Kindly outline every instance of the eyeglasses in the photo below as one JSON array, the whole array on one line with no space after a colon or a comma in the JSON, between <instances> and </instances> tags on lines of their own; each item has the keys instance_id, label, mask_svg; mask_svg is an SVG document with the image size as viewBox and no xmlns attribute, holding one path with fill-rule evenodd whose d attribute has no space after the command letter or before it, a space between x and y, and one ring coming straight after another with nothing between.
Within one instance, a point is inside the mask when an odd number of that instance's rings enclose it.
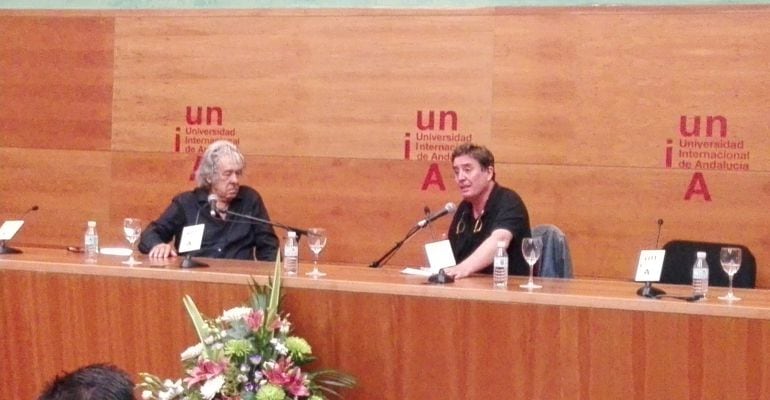
<instances>
[{"instance_id":1,"label":"eyeglasses","mask_svg":"<svg viewBox=\"0 0 770 400\"><path fill-rule=\"evenodd\" d=\"M463 212L459 221L456 227L456 236L464 232L466 227L465 220L465 216L466 212ZM474 234L480 232L483 227L483 222L482 218L484 214L483 210L481 214L475 221L473 232Z\"/></svg>"}]
</instances>

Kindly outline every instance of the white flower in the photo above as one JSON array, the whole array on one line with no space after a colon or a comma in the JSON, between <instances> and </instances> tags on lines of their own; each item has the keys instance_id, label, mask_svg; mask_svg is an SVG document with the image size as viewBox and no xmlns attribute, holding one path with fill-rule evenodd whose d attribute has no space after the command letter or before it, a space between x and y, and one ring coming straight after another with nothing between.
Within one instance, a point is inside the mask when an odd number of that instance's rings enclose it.
<instances>
[{"instance_id":1,"label":"white flower","mask_svg":"<svg viewBox=\"0 0 770 400\"><path fill-rule=\"evenodd\" d=\"M221 319L226 322L231 322L241 320L245 318L252 312L252 308L248 307L237 307L229 309L223 312Z\"/></svg>"},{"instance_id":2,"label":"white flower","mask_svg":"<svg viewBox=\"0 0 770 400\"><path fill-rule=\"evenodd\" d=\"M177 398L184 390L181 379L180 379L175 382L167 379L162 383L165 390L158 392L158 400L169 400Z\"/></svg>"},{"instance_id":3,"label":"white flower","mask_svg":"<svg viewBox=\"0 0 770 400\"><path fill-rule=\"evenodd\" d=\"M224 384L224 376L220 375L208 380L201 386L200 391L203 398L207 400L211 400L221 389Z\"/></svg>"},{"instance_id":4,"label":"white flower","mask_svg":"<svg viewBox=\"0 0 770 400\"><path fill-rule=\"evenodd\" d=\"M280 341L276 338L272 338L270 342L278 353L284 356L288 354L288 348Z\"/></svg>"},{"instance_id":5,"label":"white flower","mask_svg":"<svg viewBox=\"0 0 770 400\"><path fill-rule=\"evenodd\" d=\"M286 317L280 322L279 332L285 335L289 333L291 326L291 324Z\"/></svg>"},{"instance_id":6,"label":"white flower","mask_svg":"<svg viewBox=\"0 0 770 400\"><path fill-rule=\"evenodd\" d=\"M204 345L201 343L197 343L196 345L188 347L185 351L182 352L180 356L182 361L190 360L197 357L201 355L204 349Z\"/></svg>"}]
</instances>

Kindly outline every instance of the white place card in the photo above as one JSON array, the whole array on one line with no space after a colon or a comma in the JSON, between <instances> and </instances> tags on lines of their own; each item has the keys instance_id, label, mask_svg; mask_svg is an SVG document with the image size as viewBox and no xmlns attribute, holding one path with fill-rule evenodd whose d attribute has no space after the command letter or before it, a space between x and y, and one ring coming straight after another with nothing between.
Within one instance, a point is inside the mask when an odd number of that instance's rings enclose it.
<instances>
[{"instance_id":1,"label":"white place card","mask_svg":"<svg viewBox=\"0 0 770 400\"><path fill-rule=\"evenodd\" d=\"M665 255L665 250L642 250L639 257L636 272L635 281L640 282L658 282L662 271L662 267Z\"/></svg>"},{"instance_id":2,"label":"white place card","mask_svg":"<svg viewBox=\"0 0 770 400\"><path fill-rule=\"evenodd\" d=\"M199 225L185 226L183 229L180 241L178 252L181 253L186 253L192 251L199 250L201 246L202 238L204 230L204 224L197 224Z\"/></svg>"},{"instance_id":3,"label":"white place card","mask_svg":"<svg viewBox=\"0 0 770 400\"><path fill-rule=\"evenodd\" d=\"M24 220L9 220L4 222L0 228L0 241L5 241L9 240L14 237L14 236L19 230L24 223Z\"/></svg>"},{"instance_id":4,"label":"white place card","mask_svg":"<svg viewBox=\"0 0 770 400\"><path fill-rule=\"evenodd\" d=\"M449 240L445 238L445 240L438 241L425 244L425 251L427 256L429 268L432 274L438 273L442 268L449 267L456 265L456 261Z\"/></svg>"}]
</instances>

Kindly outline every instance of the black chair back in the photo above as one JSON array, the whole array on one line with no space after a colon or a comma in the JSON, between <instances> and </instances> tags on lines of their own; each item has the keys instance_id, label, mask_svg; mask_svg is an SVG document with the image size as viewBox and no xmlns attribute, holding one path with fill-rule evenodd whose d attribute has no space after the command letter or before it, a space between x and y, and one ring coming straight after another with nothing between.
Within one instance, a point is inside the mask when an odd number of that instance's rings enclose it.
<instances>
[{"instance_id":1,"label":"black chair back","mask_svg":"<svg viewBox=\"0 0 770 400\"><path fill-rule=\"evenodd\" d=\"M665 244L663 248L666 252L662 269L660 283L692 284L692 267L696 259L696 252L701 251L706 252L706 260L709 266L709 286L727 287L729 283L728 277L721 267L719 254L722 247L737 247L742 249L742 260L740 269L733 279L733 286L737 288L754 288L756 277L756 259L746 246L723 243L701 242L682 240L674 240Z\"/></svg>"}]
</instances>

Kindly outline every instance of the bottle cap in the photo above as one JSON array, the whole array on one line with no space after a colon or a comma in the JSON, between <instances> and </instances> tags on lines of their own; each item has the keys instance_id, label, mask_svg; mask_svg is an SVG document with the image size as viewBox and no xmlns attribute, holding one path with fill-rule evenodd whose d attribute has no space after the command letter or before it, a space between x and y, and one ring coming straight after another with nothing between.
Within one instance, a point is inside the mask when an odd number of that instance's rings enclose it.
<instances>
[{"instance_id":1,"label":"bottle cap","mask_svg":"<svg viewBox=\"0 0 770 400\"><path fill-rule=\"evenodd\" d=\"M498 247L506 247L506 242L504 241L498 241L497 244Z\"/></svg>"},{"instance_id":2,"label":"bottle cap","mask_svg":"<svg viewBox=\"0 0 770 400\"><path fill-rule=\"evenodd\" d=\"M697 257L700 258L706 258L706 252L702 251L698 251L697 253Z\"/></svg>"},{"instance_id":3,"label":"bottle cap","mask_svg":"<svg viewBox=\"0 0 770 400\"><path fill-rule=\"evenodd\" d=\"M288 237L291 238L295 238L296 236L296 232L292 231L288 231L287 234Z\"/></svg>"},{"instance_id":4,"label":"bottle cap","mask_svg":"<svg viewBox=\"0 0 770 400\"><path fill-rule=\"evenodd\" d=\"M87 224L88 227L94 227L96 226L96 222L94 221L88 221Z\"/></svg>"}]
</instances>

